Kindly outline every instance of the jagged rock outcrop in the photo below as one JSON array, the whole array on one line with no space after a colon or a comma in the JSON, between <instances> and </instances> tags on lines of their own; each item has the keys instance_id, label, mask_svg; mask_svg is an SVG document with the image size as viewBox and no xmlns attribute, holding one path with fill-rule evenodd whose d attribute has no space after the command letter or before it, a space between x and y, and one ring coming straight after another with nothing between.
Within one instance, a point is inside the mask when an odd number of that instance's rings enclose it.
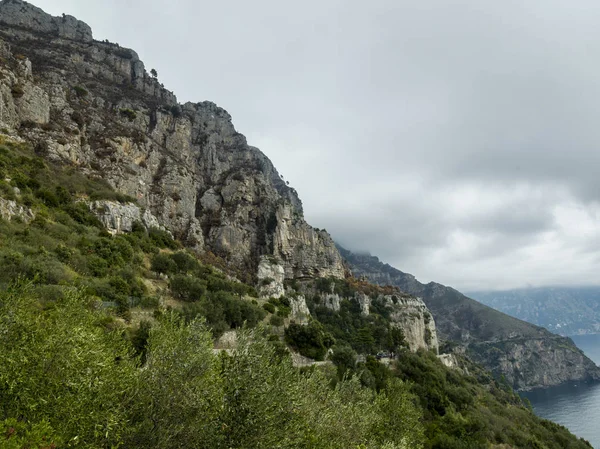
<instances>
[{"instance_id":1,"label":"jagged rock outcrop","mask_svg":"<svg viewBox=\"0 0 600 449\"><path fill-rule=\"evenodd\" d=\"M433 350L438 353L439 349L439 345L436 326L433 318L426 305L420 298L408 296L393 297L385 296L391 309L391 317L392 323L402 329L406 340L410 349L414 351L421 348Z\"/></svg>"},{"instance_id":2,"label":"jagged rock outcrop","mask_svg":"<svg viewBox=\"0 0 600 449\"><path fill-rule=\"evenodd\" d=\"M294 190L286 185L268 158L256 148L248 145L244 136L236 131L228 113L211 102L178 104L176 97L149 74L135 52L112 43L95 41L88 26L69 16L53 17L22 0L1 0L0 8L0 128L12 134L18 134L51 160L74 165L85 171L98 173L120 192L136 198L139 206L148 209L166 229L196 251L210 251L224 258L235 267L256 272L262 256L271 255L280 260L286 278L343 277L344 271L341 258L330 236L309 226L304 220L301 201Z\"/></svg>"},{"instance_id":3,"label":"jagged rock outcrop","mask_svg":"<svg viewBox=\"0 0 600 449\"><path fill-rule=\"evenodd\" d=\"M7 0L3 2L1 11L0 22L5 25L9 25L13 27L38 30L39 32L48 34L53 36L79 40L85 42L93 41L91 28L86 24L69 15L64 15L61 17L53 17L47 14L41 9L20 0Z\"/></svg>"},{"instance_id":4,"label":"jagged rock outcrop","mask_svg":"<svg viewBox=\"0 0 600 449\"><path fill-rule=\"evenodd\" d=\"M285 295L284 278L285 280L285 271L283 267L275 258L267 256L263 256L259 262L257 275L260 295L263 298L280 298Z\"/></svg>"},{"instance_id":5,"label":"jagged rock outcrop","mask_svg":"<svg viewBox=\"0 0 600 449\"><path fill-rule=\"evenodd\" d=\"M534 338L517 337L501 341L485 342L473 342L469 347L471 357L476 361L490 368L492 372L498 376L503 375L510 384L518 386L522 390L528 390L539 387L547 387L569 382L576 382L594 380L598 380L598 370L592 361L567 338L554 335L549 335L544 337Z\"/></svg>"},{"instance_id":6,"label":"jagged rock outcrop","mask_svg":"<svg viewBox=\"0 0 600 449\"><path fill-rule=\"evenodd\" d=\"M356 295L356 299L360 306L362 315L368 316L370 313L371 298L367 295L363 293L359 293Z\"/></svg>"},{"instance_id":7,"label":"jagged rock outcrop","mask_svg":"<svg viewBox=\"0 0 600 449\"><path fill-rule=\"evenodd\" d=\"M444 340L454 342L474 360L480 363L499 377L503 376L517 389L523 390L558 385L565 382L600 381L600 369L576 347L570 339L553 334L545 329L511 317L475 301L455 290L437 283L421 284L411 275L400 271L372 256L355 254L338 246L354 275L366 278L375 284L395 286L408 293L421 297L434 317L440 337Z\"/></svg>"},{"instance_id":8,"label":"jagged rock outcrop","mask_svg":"<svg viewBox=\"0 0 600 449\"><path fill-rule=\"evenodd\" d=\"M442 355L438 355L438 359L440 360L443 365L449 368L453 368L458 369L459 367L458 361L455 355L453 354L440 354Z\"/></svg>"},{"instance_id":9,"label":"jagged rock outcrop","mask_svg":"<svg viewBox=\"0 0 600 449\"><path fill-rule=\"evenodd\" d=\"M407 344L411 352L420 349L433 350L436 354L440 350L435 322L425 303L419 298L404 294L386 295L369 296L363 292L357 292L351 297L344 297L337 293L320 292L319 295L321 304L335 312L339 312L341 308L341 301L346 300L353 301L359 306L361 315L368 316L371 312L371 305L375 303L385 308L392 325L402 330Z\"/></svg>"},{"instance_id":10,"label":"jagged rock outcrop","mask_svg":"<svg viewBox=\"0 0 600 449\"><path fill-rule=\"evenodd\" d=\"M305 297L302 295L291 295L289 298L290 302L291 316L291 320L299 324L308 324L310 316L310 311L307 305Z\"/></svg>"},{"instance_id":11,"label":"jagged rock outcrop","mask_svg":"<svg viewBox=\"0 0 600 449\"><path fill-rule=\"evenodd\" d=\"M269 159L237 132L227 111L210 102L178 104L176 97L149 74L135 52L112 43L95 41L88 26L69 16L53 17L22 0L1 0L0 8L0 130L23 139L50 160L74 166L86 173L99 174L118 191L136 199L137 204L97 203L91 207L111 232L127 232L137 219L149 226L162 225L188 246L198 251L210 251L223 258L233 267L256 273L263 296L283 296L284 279L309 279L317 277L344 278L345 271L340 254L328 233L311 227L304 220L301 202L295 190L285 183ZM424 321L419 330L405 332L411 347L436 347L437 343L427 341ZM307 316L306 301L298 297L291 300L292 315ZM364 315L371 313L372 299L366 295L356 298ZM339 311L342 298L332 292L324 301ZM399 325L413 326L398 314ZM414 323L425 319L414 311Z\"/></svg>"},{"instance_id":12,"label":"jagged rock outcrop","mask_svg":"<svg viewBox=\"0 0 600 449\"><path fill-rule=\"evenodd\" d=\"M321 300L325 307L329 308L335 312L339 312L341 308L341 298L338 294L334 293L326 293L321 295Z\"/></svg>"},{"instance_id":13,"label":"jagged rock outcrop","mask_svg":"<svg viewBox=\"0 0 600 449\"><path fill-rule=\"evenodd\" d=\"M121 203L114 201L109 201L103 200L101 201L94 201L89 204L90 210L101 222L110 233L117 234L132 231L134 223L138 222L142 224L148 229L155 228L160 229L162 228L157 219L147 210L143 210L137 205L130 203Z\"/></svg>"},{"instance_id":14,"label":"jagged rock outcrop","mask_svg":"<svg viewBox=\"0 0 600 449\"><path fill-rule=\"evenodd\" d=\"M18 204L15 200L7 200L0 197L0 216L3 220L10 221L16 218L26 223L32 221L35 217L34 213L28 208Z\"/></svg>"}]
</instances>

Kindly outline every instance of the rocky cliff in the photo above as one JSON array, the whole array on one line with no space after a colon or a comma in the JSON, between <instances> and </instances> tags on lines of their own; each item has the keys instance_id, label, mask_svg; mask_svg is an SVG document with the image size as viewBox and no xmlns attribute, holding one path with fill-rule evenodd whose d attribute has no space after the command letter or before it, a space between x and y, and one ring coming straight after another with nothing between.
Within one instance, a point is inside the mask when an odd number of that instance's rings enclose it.
<instances>
[{"instance_id":1,"label":"rocky cliff","mask_svg":"<svg viewBox=\"0 0 600 449\"><path fill-rule=\"evenodd\" d=\"M467 352L471 358L485 366L497 376L503 376L517 389L525 390L556 385L567 382L594 381L600 380L600 369L577 348L570 339L553 334L545 329L506 315L469 298L454 289L436 283L422 284L411 275L400 271L369 255L358 255L339 247L341 253L355 276L362 276L379 285L394 285L404 291L421 297L434 316L440 338L451 343L447 346L458 346L455 350Z\"/></svg>"},{"instance_id":2,"label":"rocky cliff","mask_svg":"<svg viewBox=\"0 0 600 449\"><path fill-rule=\"evenodd\" d=\"M357 292L350 296L345 296L333 293L319 293L320 301L325 307L335 312L340 312L342 300L350 301L358 305L362 315L368 317L371 313L371 306L374 302L379 306L378 311L384 310L383 314L388 315L391 325L402 330L408 348L413 351L420 349L431 350L437 354L439 350L439 345L435 323L425 303L419 298L399 292L387 295L380 294L376 295L368 295L362 292Z\"/></svg>"},{"instance_id":3,"label":"rocky cliff","mask_svg":"<svg viewBox=\"0 0 600 449\"><path fill-rule=\"evenodd\" d=\"M0 129L3 133L21 137L50 159L102 177L119 191L136 199L139 206L156 217L159 223L192 248L217 254L238 268L255 273L262 255L274 256L281 263L286 278L318 277L323 276L343 277L342 260L329 235L310 226L304 221L301 202L294 189L287 186L267 157L256 148L248 145L244 136L236 131L228 113L211 102L178 104L176 97L147 72L135 52L112 43L95 41L89 26L69 16L53 17L22 0L2 0L0 4Z\"/></svg>"},{"instance_id":4,"label":"rocky cliff","mask_svg":"<svg viewBox=\"0 0 600 449\"><path fill-rule=\"evenodd\" d=\"M307 323L311 314L305 299L310 298L314 308L318 306L329 310L335 314L339 314L344 303L353 314L369 317L374 312L378 319L384 319L393 327L401 329L407 346L412 352L421 349L431 350L437 354L439 350L436 325L430 312L422 299L402 292L398 288L381 289L371 284L358 282L354 278L332 279L306 280L302 282L295 282L286 288L283 267L276 258L263 256L259 264L258 277L259 292L262 298L277 298L286 297L291 301L292 319L297 322Z\"/></svg>"}]
</instances>

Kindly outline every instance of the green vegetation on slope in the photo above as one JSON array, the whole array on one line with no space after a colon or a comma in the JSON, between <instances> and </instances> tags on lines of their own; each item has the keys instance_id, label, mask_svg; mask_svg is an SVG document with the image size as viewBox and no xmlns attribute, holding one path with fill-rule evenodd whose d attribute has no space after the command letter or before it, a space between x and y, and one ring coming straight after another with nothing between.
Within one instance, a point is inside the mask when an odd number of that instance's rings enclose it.
<instances>
[{"instance_id":1,"label":"green vegetation on slope","mask_svg":"<svg viewBox=\"0 0 600 449\"><path fill-rule=\"evenodd\" d=\"M554 423L536 417L507 383L495 380L490 373L465 358L458 357L461 369L452 369L445 367L434 353L422 350L414 354L404 347L402 333L396 334L385 309L381 307L372 307L369 316L363 316L357 302L342 300L340 312L334 312L310 300L311 313L319 319L320 323L312 323L313 331L304 333L302 348L319 346L319 342L328 337L334 341L331 359L337 367L337 379L343 379L349 374L358 376L363 386L379 391L384 390L392 380L401 379L410 386L410 391L416 396L423 411L423 420L426 430L425 449L477 449L497 445L501 447L558 449L573 448L590 448L589 444L583 440L575 438L567 429ZM364 362L358 362L358 354L372 354L385 350L398 352L397 360L388 368L371 355L367 355ZM354 278L335 281L338 291L352 292L361 287ZM318 286L325 283L324 279L314 283ZM291 340L292 334L286 330L286 337Z\"/></svg>"},{"instance_id":2,"label":"green vegetation on slope","mask_svg":"<svg viewBox=\"0 0 600 449\"><path fill-rule=\"evenodd\" d=\"M204 316L216 336L228 329L240 327L245 322L255 326L264 316L262 309L241 298L245 295L257 296L255 289L244 284L230 280L223 274L204 264L188 253L167 232L156 229L147 230L137 222L129 234L112 236L105 231L100 223L90 211L84 199L128 200L113 191L101 181L91 180L74 170L49 164L21 144L5 141L0 147L0 197L13 200L35 212L35 218L29 224L16 217L10 222L0 220L0 287L18 278L32 280L37 290L46 297L59 298L72 288L81 288L89 295L103 301L103 305L114 309L119 316L130 321L132 308L159 311L159 295L164 298L173 297L185 302L184 315L191 320L199 314ZM169 285L157 293L149 291L148 281L155 281L157 273L170 275ZM147 260L152 260L148 268Z\"/></svg>"},{"instance_id":3,"label":"green vegetation on slope","mask_svg":"<svg viewBox=\"0 0 600 449\"><path fill-rule=\"evenodd\" d=\"M402 349L402 334L391 326L385 309L374 302L367 318L352 301L344 300L339 315L308 298L315 319L307 326L289 325L285 340L293 347L316 358L325 358L329 348L338 370L318 369L296 370L278 340L261 328L241 334L239 347L230 354L213 352L213 338L232 328L257 326L269 311L271 323L279 327L290 312L290 301L284 297L259 306L254 288L234 280L188 253L168 233L136 224L130 234L110 236L90 212L85 201L92 198L127 201L101 181L88 179L74 169L51 165L21 144L5 141L0 146L0 198L11 199L34 212L35 220L0 220L0 372L0 446L10 448L110 447L145 448L258 448L285 447L328 448L377 447L476 448L502 443L519 448L589 447L561 427L536 418L507 387L503 387L473 365L468 365L470 377L446 368L431 354L402 351L397 365L389 369L372 357L356 364L357 353ZM358 286L348 280L336 282L335 291L343 296L351 294ZM328 281L319 280L314 289L330 288Z\"/></svg>"},{"instance_id":4,"label":"green vegetation on slope","mask_svg":"<svg viewBox=\"0 0 600 449\"><path fill-rule=\"evenodd\" d=\"M395 382L384 392L377 394L365 388L353 377L330 388L328 377L319 370L301 373L293 367L289 357L281 357L260 330L241 334L238 348L231 354L214 355L211 333L201 321L194 320L187 324L174 312L164 314L149 331L144 364L136 357L121 328L110 325L110 316L81 291L73 291L58 300L46 300L28 286L8 289L0 294L0 345L4 348L0 355L0 424L7 432L0 436L1 444L19 441L22 447L73 447L96 448L121 446L131 448L352 448L411 448L420 446L423 436L419 410L405 383ZM40 444L40 431L45 438Z\"/></svg>"}]
</instances>

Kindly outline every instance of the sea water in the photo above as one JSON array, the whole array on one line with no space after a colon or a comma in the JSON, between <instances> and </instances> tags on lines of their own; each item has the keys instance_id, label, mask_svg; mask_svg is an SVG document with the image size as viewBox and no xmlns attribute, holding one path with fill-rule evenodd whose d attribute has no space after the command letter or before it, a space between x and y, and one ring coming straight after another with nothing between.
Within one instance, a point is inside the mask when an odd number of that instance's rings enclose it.
<instances>
[{"instance_id":1,"label":"sea water","mask_svg":"<svg viewBox=\"0 0 600 449\"><path fill-rule=\"evenodd\" d=\"M600 383L590 384L580 383L526 393L522 394L531 401L535 413L539 416L563 425L576 435L589 441L595 449L600 449ZM571 337L577 346L596 363L600 365L600 335L584 335Z\"/></svg>"}]
</instances>

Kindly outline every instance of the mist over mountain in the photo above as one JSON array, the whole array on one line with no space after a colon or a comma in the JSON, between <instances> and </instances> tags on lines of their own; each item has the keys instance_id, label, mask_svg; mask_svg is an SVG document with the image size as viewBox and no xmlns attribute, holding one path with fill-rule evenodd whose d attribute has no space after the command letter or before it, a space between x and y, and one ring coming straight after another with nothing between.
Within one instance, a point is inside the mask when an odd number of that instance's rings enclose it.
<instances>
[{"instance_id":1,"label":"mist over mountain","mask_svg":"<svg viewBox=\"0 0 600 449\"><path fill-rule=\"evenodd\" d=\"M512 316L543 327L561 335L571 335L594 334L600 333L600 287L546 287L530 288L502 291L470 292L469 295L480 302Z\"/></svg>"},{"instance_id":2,"label":"mist over mountain","mask_svg":"<svg viewBox=\"0 0 600 449\"><path fill-rule=\"evenodd\" d=\"M90 26L68 14L54 16L23 0L0 0L0 348L0 447L39 449L124 447L133 449L196 448L418 449L501 448L590 449L590 445L560 425L538 418L515 391L600 380L600 370L567 339L480 304L452 288L432 282L427 285L371 256L357 255L336 246L329 232L309 225L298 191L286 181L269 158L235 128L231 114L211 101L180 103L135 51L108 40L96 40ZM135 19L148 15L167 24L168 5L148 2ZM207 63L206 42L179 62L202 61L205 71L224 74ZM218 25L210 43L228 35ZM415 227L422 240L429 238L425 228ZM101 8L119 14L121 5ZM339 196L329 207L342 203L349 196ZM182 68L182 78L198 74ZM380 238L377 226L365 230ZM194 16L194 30L205 33Z\"/></svg>"}]
</instances>

